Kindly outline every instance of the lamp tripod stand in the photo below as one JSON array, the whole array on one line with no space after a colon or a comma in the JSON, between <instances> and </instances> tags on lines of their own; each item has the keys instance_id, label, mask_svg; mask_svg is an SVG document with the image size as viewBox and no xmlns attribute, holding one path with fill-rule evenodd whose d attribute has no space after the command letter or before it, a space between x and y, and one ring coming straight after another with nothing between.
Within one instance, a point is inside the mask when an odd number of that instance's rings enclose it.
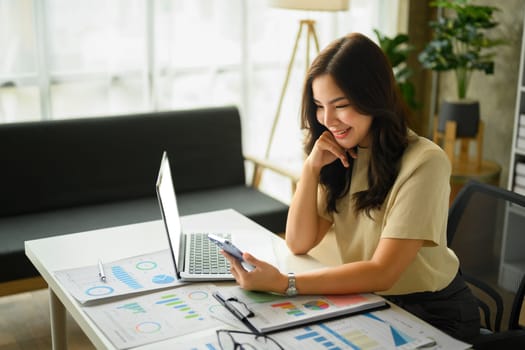
<instances>
[{"instance_id":1,"label":"lamp tripod stand","mask_svg":"<svg viewBox=\"0 0 525 350\"><path fill-rule=\"evenodd\" d=\"M288 85L290 76L292 71L297 53L298 46L304 29L306 32L306 58L305 63L307 72L310 65L310 47L311 41L313 41L317 54L319 51L319 44L315 28L315 20L300 20L300 24L293 47L291 58L288 65L286 74L281 93L279 99L276 112L273 121L267 146L265 152L264 158L268 160L274 136L281 112L282 106ZM252 184L256 187L258 187L260 183L263 169L260 167L256 167L254 171Z\"/></svg>"}]
</instances>

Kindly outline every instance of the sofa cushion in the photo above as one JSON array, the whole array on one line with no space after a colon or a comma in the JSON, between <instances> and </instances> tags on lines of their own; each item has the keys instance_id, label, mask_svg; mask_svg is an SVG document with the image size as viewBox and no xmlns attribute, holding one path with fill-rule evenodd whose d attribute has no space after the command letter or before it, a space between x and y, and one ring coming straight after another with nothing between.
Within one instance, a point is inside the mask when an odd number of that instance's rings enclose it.
<instances>
[{"instance_id":1,"label":"sofa cushion","mask_svg":"<svg viewBox=\"0 0 525 350\"><path fill-rule=\"evenodd\" d=\"M0 162L3 170L0 174L0 217L77 206L124 200L154 195L154 186L163 150L168 150L175 186L178 193L245 184L245 175L242 148L240 116L236 107L218 107L206 109L165 112L119 116L6 124L0 124Z\"/></svg>"}]
</instances>

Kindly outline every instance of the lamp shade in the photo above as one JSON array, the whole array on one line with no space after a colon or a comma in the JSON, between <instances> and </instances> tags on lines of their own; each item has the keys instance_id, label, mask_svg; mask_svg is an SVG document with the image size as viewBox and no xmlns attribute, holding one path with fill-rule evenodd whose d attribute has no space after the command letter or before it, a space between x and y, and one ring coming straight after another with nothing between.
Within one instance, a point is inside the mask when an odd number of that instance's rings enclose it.
<instances>
[{"instance_id":1,"label":"lamp shade","mask_svg":"<svg viewBox=\"0 0 525 350\"><path fill-rule=\"evenodd\" d=\"M320 11L343 11L348 9L349 0L267 0L270 7L289 9L301 10Z\"/></svg>"}]
</instances>

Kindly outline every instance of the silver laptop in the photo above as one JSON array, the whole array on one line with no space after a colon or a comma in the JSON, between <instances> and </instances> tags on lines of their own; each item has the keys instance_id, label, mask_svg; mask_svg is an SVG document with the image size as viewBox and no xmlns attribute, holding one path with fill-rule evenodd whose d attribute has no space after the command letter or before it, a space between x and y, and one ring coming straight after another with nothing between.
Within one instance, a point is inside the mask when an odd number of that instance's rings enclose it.
<instances>
[{"instance_id":1,"label":"silver laptop","mask_svg":"<svg viewBox=\"0 0 525 350\"><path fill-rule=\"evenodd\" d=\"M233 276L229 273L230 267L229 263L219 252L219 248L207 238L208 233L200 232L187 233L183 232L177 204L175 191L168 158L167 153L163 152L161 163L156 184L156 190L163 220L167 234L171 253L173 260L175 269L175 273L180 280L189 281L199 281L232 280ZM229 234L223 234L214 232L214 234L230 239Z\"/></svg>"}]
</instances>

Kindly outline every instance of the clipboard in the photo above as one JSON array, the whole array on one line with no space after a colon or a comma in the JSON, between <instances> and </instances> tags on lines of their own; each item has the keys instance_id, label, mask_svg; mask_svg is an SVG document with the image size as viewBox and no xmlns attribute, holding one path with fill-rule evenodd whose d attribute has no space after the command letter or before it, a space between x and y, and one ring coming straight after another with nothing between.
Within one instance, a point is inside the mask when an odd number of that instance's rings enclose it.
<instances>
[{"instance_id":1,"label":"clipboard","mask_svg":"<svg viewBox=\"0 0 525 350\"><path fill-rule=\"evenodd\" d=\"M230 312L245 325L249 329L256 334L260 334L260 332L252 325L248 319L255 316L252 311L248 309L244 312L240 310L233 304L233 300L226 298L217 291L216 291L211 294L216 300Z\"/></svg>"},{"instance_id":2,"label":"clipboard","mask_svg":"<svg viewBox=\"0 0 525 350\"><path fill-rule=\"evenodd\" d=\"M291 297L267 293L245 291L238 286L221 289L212 293L213 297L248 328L252 332L256 334L265 334L321 321L384 309L390 306L383 297L372 293L367 293L347 295L303 295Z\"/></svg>"}]
</instances>

